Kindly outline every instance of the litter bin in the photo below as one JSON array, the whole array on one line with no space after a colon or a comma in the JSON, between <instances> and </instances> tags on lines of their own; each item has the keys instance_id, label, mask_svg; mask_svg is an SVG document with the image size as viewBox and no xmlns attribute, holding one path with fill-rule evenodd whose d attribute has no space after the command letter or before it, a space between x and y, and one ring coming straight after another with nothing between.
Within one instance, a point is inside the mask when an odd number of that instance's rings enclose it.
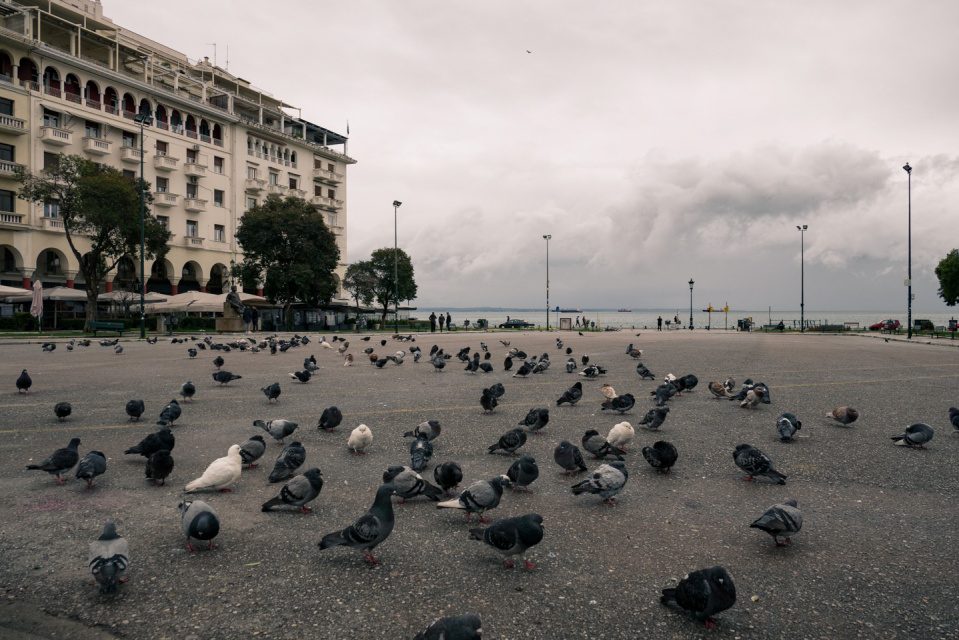
<instances>
[{"instance_id":1,"label":"litter bin","mask_svg":"<svg viewBox=\"0 0 959 640\"><path fill-rule=\"evenodd\" d=\"M737 320L737 330L742 331L749 332L751 327L751 322L748 318L745 318Z\"/></svg>"}]
</instances>

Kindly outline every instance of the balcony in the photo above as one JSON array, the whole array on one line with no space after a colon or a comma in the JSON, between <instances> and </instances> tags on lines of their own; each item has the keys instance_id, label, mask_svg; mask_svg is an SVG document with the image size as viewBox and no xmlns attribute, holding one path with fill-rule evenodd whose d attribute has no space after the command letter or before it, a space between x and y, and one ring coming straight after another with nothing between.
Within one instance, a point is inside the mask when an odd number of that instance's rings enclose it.
<instances>
[{"instance_id":1,"label":"balcony","mask_svg":"<svg viewBox=\"0 0 959 640\"><path fill-rule=\"evenodd\" d=\"M313 205L330 210L335 211L341 208L343 204L343 200L337 200L332 198L320 196L313 196L310 201Z\"/></svg>"},{"instance_id":2,"label":"balcony","mask_svg":"<svg viewBox=\"0 0 959 640\"><path fill-rule=\"evenodd\" d=\"M204 177L206 174L207 166L196 161L192 162L188 161L183 164L185 174L189 176L198 177Z\"/></svg>"},{"instance_id":3,"label":"balcony","mask_svg":"<svg viewBox=\"0 0 959 640\"><path fill-rule=\"evenodd\" d=\"M16 175L17 169L23 166L19 164L14 162L4 160L0 160L0 177L12 177Z\"/></svg>"},{"instance_id":4,"label":"balcony","mask_svg":"<svg viewBox=\"0 0 959 640\"><path fill-rule=\"evenodd\" d=\"M62 218L57 218L44 216L42 219L43 227L45 230L62 231L64 228L64 224Z\"/></svg>"},{"instance_id":5,"label":"balcony","mask_svg":"<svg viewBox=\"0 0 959 640\"><path fill-rule=\"evenodd\" d=\"M307 196L307 192L303 190L295 188L290 188L288 192L290 196L296 197L305 200Z\"/></svg>"},{"instance_id":6,"label":"balcony","mask_svg":"<svg viewBox=\"0 0 959 640\"><path fill-rule=\"evenodd\" d=\"M27 133L25 122L23 119L8 115L0 114L0 132L16 135L21 135Z\"/></svg>"},{"instance_id":7,"label":"balcony","mask_svg":"<svg viewBox=\"0 0 959 640\"><path fill-rule=\"evenodd\" d=\"M40 129L40 140L56 146L66 146L72 144L72 131L51 126L42 126Z\"/></svg>"},{"instance_id":8,"label":"balcony","mask_svg":"<svg viewBox=\"0 0 959 640\"><path fill-rule=\"evenodd\" d=\"M24 215L12 212L0 211L0 228L14 229L21 228L26 228L23 221Z\"/></svg>"},{"instance_id":9,"label":"balcony","mask_svg":"<svg viewBox=\"0 0 959 640\"><path fill-rule=\"evenodd\" d=\"M153 191L154 206L163 207L172 207L177 205L179 199L179 195L163 191Z\"/></svg>"},{"instance_id":10,"label":"balcony","mask_svg":"<svg viewBox=\"0 0 959 640\"><path fill-rule=\"evenodd\" d=\"M343 176L333 171L320 168L314 168L313 173L313 179L332 184L339 184Z\"/></svg>"},{"instance_id":11,"label":"balcony","mask_svg":"<svg viewBox=\"0 0 959 640\"><path fill-rule=\"evenodd\" d=\"M87 136L82 139L84 152L96 155L108 155L111 150L112 142L108 140L100 138Z\"/></svg>"},{"instance_id":12,"label":"balcony","mask_svg":"<svg viewBox=\"0 0 959 640\"><path fill-rule=\"evenodd\" d=\"M264 189L265 185L265 181L260 179L251 178L247 178L245 182L245 188L246 192L253 193L258 193Z\"/></svg>"},{"instance_id":13,"label":"balcony","mask_svg":"<svg viewBox=\"0 0 959 640\"><path fill-rule=\"evenodd\" d=\"M197 248L203 248L204 246L205 238L200 237L196 236L186 235L183 238L183 245L188 247Z\"/></svg>"},{"instance_id":14,"label":"balcony","mask_svg":"<svg viewBox=\"0 0 959 640\"><path fill-rule=\"evenodd\" d=\"M279 184L269 184L267 187L267 193L282 196L286 194L289 188Z\"/></svg>"},{"instance_id":15,"label":"balcony","mask_svg":"<svg viewBox=\"0 0 959 640\"><path fill-rule=\"evenodd\" d=\"M121 160L125 162L139 163L141 159L141 154L140 149L130 146L125 146L121 148Z\"/></svg>"},{"instance_id":16,"label":"balcony","mask_svg":"<svg viewBox=\"0 0 959 640\"><path fill-rule=\"evenodd\" d=\"M205 212L207 209L207 200L187 197L184 200L184 207L187 211L194 212Z\"/></svg>"},{"instance_id":17,"label":"balcony","mask_svg":"<svg viewBox=\"0 0 959 640\"><path fill-rule=\"evenodd\" d=\"M158 151L154 157L154 161L153 163L155 170L167 172L175 170L177 167L178 159L167 155Z\"/></svg>"}]
</instances>

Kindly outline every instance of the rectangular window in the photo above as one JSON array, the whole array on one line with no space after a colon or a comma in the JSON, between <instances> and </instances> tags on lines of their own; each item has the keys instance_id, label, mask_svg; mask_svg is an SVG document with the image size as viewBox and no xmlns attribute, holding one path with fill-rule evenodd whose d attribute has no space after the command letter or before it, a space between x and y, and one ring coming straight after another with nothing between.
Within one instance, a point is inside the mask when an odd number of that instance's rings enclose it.
<instances>
[{"instance_id":1,"label":"rectangular window","mask_svg":"<svg viewBox=\"0 0 959 640\"><path fill-rule=\"evenodd\" d=\"M321 197L322 197L322 187L318 186L319 185L314 185L314 196Z\"/></svg>"},{"instance_id":2,"label":"rectangular window","mask_svg":"<svg viewBox=\"0 0 959 640\"><path fill-rule=\"evenodd\" d=\"M257 202L256 198L251 197L247 197L246 204L246 209L249 210L257 206Z\"/></svg>"},{"instance_id":3,"label":"rectangular window","mask_svg":"<svg viewBox=\"0 0 959 640\"><path fill-rule=\"evenodd\" d=\"M198 188L196 184L188 182L186 186L186 198L197 198Z\"/></svg>"},{"instance_id":4,"label":"rectangular window","mask_svg":"<svg viewBox=\"0 0 959 640\"><path fill-rule=\"evenodd\" d=\"M137 134L125 131L122 131L122 147L137 147Z\"/></svg>"},{"instance_id":5,"label":"rectangular window","mask_svg":"<svg viewBox=\"0 0 959 640\"><path fill-rule=\"evenodd\" d=\"M0 143L0 160L11 162L15 162L15 148L12 144Z\"/></svg>"},{"instance_id":6,"label":"rectangular window","mask_svg":"<svg viewBox=\"0 0 959 640\"><path fill-rule=\"evenodd\" d=\"M169 229L169 217L167 216L156 216L157 221L165 228Z\"/></svg>"},{"instance_id":7,"label":"rectangular window","mask_svg":"<svg viewBox=\"0 0 959 640\"><path fill-rule=\"evenodd\" d=\"M15 194L13 191L0 189L0 211L9 212L14 212L14 204Z\"/></svg>"},{"instance_id":8,"label":"rectangular window","mask_svg":"<svg viewBox=\"0 0 959 640\"><path fill-rule=\"evenodd\" d=\"M168 192L169 186L169 179L167 178L158 176L156 179L156 188L157 192L164 193Z\"/></svg>"},{"instance_id":9,"label":"rectangular window","mask_svg":"<svg viewBox=\"0 0 959 640\"><path fill-rule=\"evenodd\" d=\"M225 162L223 157L215 156L214 157L213 169L215 173L222 174L224 173Z\"/></svg>"},{"instance_id":10,"label":"rectangular window","mask_svg":"<svg viewBox=\"0 0 959 640\"><path fill-rule=\"evenodd\" d=\"M59 154L55 153L48 152L44 152L43 158L44 162L44 170L51 170L56 168L59 162Z\"/></svg>"},{"instance_id":11,"label":"rectangular window","mask_svg":"<svg viewBox=\"0 0 959 640\"><path fill-rule=\"evenodd\" d=\"M122 172L123 177L131 181L136 181L136 172L125 168Z\"/></svg>"},{"instance_id":12,"label":"rectangular window","mask_svg":"<svg viewBox=\"0 0 959 640\"><path fill-rule=\"evenodd\" d=\"M257 179L257 169L256 167L248 166L247 169L247 179L249 179L253 180Z\"/></svg>"},{"instance_id":13,"label":"rectangular window","mask_svg":"<svg viewBox=\"0 0 959 640\"><path fill-rule=\"evenodd\" d=\"M292 189L297 189L298 187L298 178L294 177L295 176L290 176L289 179L289 188Z\"/></svg>"},{"instance_id":14,"label":"rectangular window","mask_svg":"<svg viewBox=\"0 0 959 640\"><path fill-rule=\"evenodd\" d=\"M49 109L44 109L43 118L43 126L59 128L62 119L60 113Z\"/></svg>"},{"instance_id":15,"label":"rectangular window","mask_svg":"<svg viewBox=\"0 0 959 640\"><path fill-rule=\"evenodd\" d=\"M215 188L213 192L214 196L214 205L218 207L224 207L224 201L225 193L223 190L216 189Z\"/></svg>"},{"instance_id":16,"label":"rectangular window","mask_svg":"<svg viewBox=\"0 0 959 640\"><path fill-rule=\"evenodd\" d=\"M44 201L43 212L44 218L60 218L60 208L59 201L55 200Z\"/></svg>"},{"instance_id":17,"label":"rectangular window","mask_svg":"<svg viewBox=\"0 0 959 640\"><path fill-rule=\"evenodd\" d=\"M5 98L0 98L0 114L5 115L14 116L14 104L13 100Z\"/></svg>"},{"instance_id":18,"label":"rectangular window","mask_svg":"<svg viewBox=\"0 0 959 640\"><path fill-rule=\"evenodd\" d=\"M332 163L328 163L327 167L328 171L333 172L335 171L335 165Z\"/></svg>"},{"instance_id":19,"label":"rectangular window","mask_svg":"<svg viewBox=\"0 0 959 640\"><path fill-rule=\"evenodd\" d=\"M269 174L269 184L272 185L276 185L278 184L279 174L271 171Z\"/></svg>"},{"instance_id":20,"label":"rectangular window","mask_svg":"<svg viewBox=\"0 0 959 640\"><path fill-rule=\"evenodd\" d=\"M334 189L328 189L327 193L327 197L331 199L335 199L335 195L336 193Z\"/></svg>"},{"instance_id":21,"label":"rectangular window","mask_svg":"<svg viewBox=\"0 0 959 640\"><path fill-rule=\"evenodd\" d=\"M225 242L225 226L221 225L214 225L214 241L219 242Z\"/></svg>"},{"instance_id":22,"label":"rectangular window","mask_svg":"<svg viewBox=\"0 0 959 640\"><path fill-rule=\"evenodd\" d=\"M197 163L198 157L198 152L193 149L188 149L186 152L186 163Z\"/></svg>"},{"instance_id":23,"label":"rectangular window","mask_svg":"<svg viewBox=\"0 0 959 640\"><path fill-rule=\"evenodd\" d=\"M85 137L100 139L100 134L101 129L99 123L91 121L85 121L84 131Z\"/></svg>"},{"instance_id":24,"label":"rectangular window","mask_svg":"<svg viewBox=\"0 0 959 640\"><path fill-rule=\"evenodd\" d=\"M164 141L157 140L155 149L156 151L156 155L161 156L166 156L168 152L168 143Z\"/></svg>"},{"instance_id":25,"label":"rectangular window","mask_svg":"<svg viewBox=\"0 0 959 640\"><path fill-rule=\"evenodd\" d=\"M198 237L198 225L196 221L190 220L186 220L186 235L189 237Z\"/></svg>"}]
</instances>

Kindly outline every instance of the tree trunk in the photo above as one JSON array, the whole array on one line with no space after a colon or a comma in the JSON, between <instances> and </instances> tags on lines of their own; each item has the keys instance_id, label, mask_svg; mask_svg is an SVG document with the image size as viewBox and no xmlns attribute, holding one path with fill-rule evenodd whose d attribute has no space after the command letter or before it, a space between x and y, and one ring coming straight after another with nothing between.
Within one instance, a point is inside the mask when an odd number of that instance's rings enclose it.
<instances>
[{"instance_id":1,"label":"tree trunk","mask_svg":"<svg viewBox=\"0 0 959 640\"><path fill-rule=\"evenodd\" d=\"M87 286L86 292L87 296L87 301L85 319L84 332L91 332L91 323L97 321L97 298L99 294L99 281L93 282L87 274L84 274Z\"/></svg>"},{"instance_id":2,"label":"tree trunk","mask_svg":"<svg viewBox=\"0 0 959 640\"><path fill-rule=\"evenodd\" d=\"M284 324L287 330L291 331L293 327L293 323L292 304L288 303L283 306L284 320Z\"/></svg>"}]
</instances>

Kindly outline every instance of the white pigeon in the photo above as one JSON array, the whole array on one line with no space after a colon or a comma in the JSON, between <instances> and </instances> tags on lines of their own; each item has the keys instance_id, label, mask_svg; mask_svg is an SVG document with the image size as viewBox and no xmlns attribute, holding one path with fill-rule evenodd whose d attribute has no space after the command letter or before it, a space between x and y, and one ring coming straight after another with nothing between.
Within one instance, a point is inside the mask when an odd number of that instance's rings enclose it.
<instances>
[{"instance_id":1,"label":"white pigeon","mask_svg":"<svg viewBox=\"0 0 959 640\"><path fill-rule=\"evenodd\" d=\"M635 428L627 421L623 421L613 426L610 430L606 438L609 443L615 447L620 448L624 448L635 438Z\"/></svg>"},{"instance_id":2,"label":"white pigeon","mask_svg":"<svg viewBox=\"0 0 959 640\"><path fill-rule=\"evenodd\" d=\"M373 438L372 432L366 424L361 424L351 432L348 441L348 447L356 453L364 453L367 448L372 444Z\"/></svg>"},{"instance_id":3,"label":"white pigeon","mask_svg":"<svg viewBox=\"0 0 959 640\"><path fill-rule=\"evenodd\" d=\"M320 341L319 345L324 348L331 349L333 348L331 344L324 339Z\"/></svg>"},{"instance_id":4,"label":"white pigeon","mask_svg":"<svg viewBox=\"0 0 959 640\"><path fill-rule=\"evenodd\" d=\"M352 366L354 358L352 354L346 354L344 361L344 365L342 366Z\"/></svg>"},{"instance_id":5,"label":"white pigeon","mask_svg":"<svg viewBox=\"0 0 959 640\"><path fill-rule=\"evenodd\" d=\"M227 456L216 459L210 464L201 476L186 485L185 492L191 492L206 488L212 488L224 491L229 491L228 485L232 484L240 478L242 466L242 459L239 445L230 445Z\"/></svg>"}]
</instances>

